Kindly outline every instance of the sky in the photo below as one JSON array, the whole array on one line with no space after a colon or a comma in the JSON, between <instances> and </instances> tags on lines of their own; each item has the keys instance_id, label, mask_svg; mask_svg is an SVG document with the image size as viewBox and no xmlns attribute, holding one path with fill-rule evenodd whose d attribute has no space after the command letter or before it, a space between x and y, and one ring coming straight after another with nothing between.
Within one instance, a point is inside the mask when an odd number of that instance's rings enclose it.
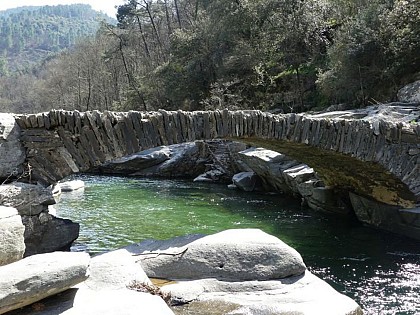
<instances>
[{"instance_id":1,"label":"sky","mask_svg":"<svg viewBox=\"0 0 420 315\"><path fill-rule=\"evenodd\" d=\"M115 17L116 11L115 6L125 3L125 0L0 0L0 11L12 8L27 6L57 5L64 4L73 4L77 3L90 4L94 10L101 11L107 14L112 17Z\"/></svg>"}]
</instances>

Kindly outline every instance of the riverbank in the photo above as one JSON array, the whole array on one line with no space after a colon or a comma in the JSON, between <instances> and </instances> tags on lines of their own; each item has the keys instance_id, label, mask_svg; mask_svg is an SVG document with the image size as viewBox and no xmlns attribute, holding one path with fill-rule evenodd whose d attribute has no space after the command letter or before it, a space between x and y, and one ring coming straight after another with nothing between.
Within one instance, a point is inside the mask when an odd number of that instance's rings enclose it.
<instances>
[{"instance_id":1,"label":"riverbank","mask_svg":"<svg viewBox=\"0 0 420 315\"><path fill-rule=\"evenodd\" d=\"M53 253L32 256L0 268L0 314L15 309L8 314L36 314L40 311L44 314L68 314L79 315L88 313L93 315L118 313L127 315L138 314L138 306L144 314L162 315L173 314L190 314L179 307L188 304L189 309L196 309L195 314L217 315L226 314L288 314L295 311L304 314L359 315L363 314L359 306L349 298L338 293L326 283L308 271L299 253L278 239L257 229L233 229L207 236L201 235L192 235L166 240L149 240L112 252L99 255L91 259L84 253ZM175 280L159 289L153 285L148 276ZM50 299L44 303L41 299L65 291L73 287L72 294ZM163 297L173 310L168 308L159 297ZM36 306L20 309L37 301ZM146 297L145 292L159 295ZM41 277L37 268L44 268ZM6 289L6 284L12 285Z\"/></svg>"}]
</instances>

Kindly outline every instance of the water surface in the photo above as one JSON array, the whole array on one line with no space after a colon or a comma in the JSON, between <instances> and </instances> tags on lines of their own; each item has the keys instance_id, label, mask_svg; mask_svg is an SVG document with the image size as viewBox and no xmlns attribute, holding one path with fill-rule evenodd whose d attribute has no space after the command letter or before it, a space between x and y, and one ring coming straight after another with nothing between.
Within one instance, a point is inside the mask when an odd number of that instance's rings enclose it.
<instances>
[{"instance_id":1,"label":"water surface","mask_svg":"<svg viewBox=\"0 0 420 315\"><path fill-rule=\"evenodd\" d=\"M343 217L318 213L306 208L302 208L299 201L279 195L256 194L230 190L222 185L192 183L187 181L124 178L120 177L102 177L83 175L78 177L86 182L85 191L62 194L60 202L56 207L58 216L68 218L80 223L81 227L80 236L72 250L86 251L93 254L114 249L149 238L162 239L193 233L203 233L208 234L232 228L259 228L278 237L300 252L309 270L328 282L339 291L355 299L362 307L366 314L390 314L409 315L420 314L420 243L409 239L362 226L359 222Z\"/></svg>"}]
</instances>

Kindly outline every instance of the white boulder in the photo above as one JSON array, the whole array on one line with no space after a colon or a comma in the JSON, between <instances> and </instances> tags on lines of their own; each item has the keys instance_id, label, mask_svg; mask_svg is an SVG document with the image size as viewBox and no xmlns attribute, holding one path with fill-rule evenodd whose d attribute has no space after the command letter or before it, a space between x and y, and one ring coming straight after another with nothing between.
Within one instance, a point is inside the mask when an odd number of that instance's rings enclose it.
<instances>
[{"instance_id":1,"label":"white boulder","mask_svg":"<svg viewBox=\"0 0 420 315\"><path fill-rule=\"evenodd\" d=\"M172 279L194 279L215 278L222 280L242 281L247 280L263 280L278 279L305 273L306 267L299 253L295 250L277 238L257 229L235 229L225 231L208 236L187 236L165 241L157 241L151 240L126 247L128 251L138 256L139 262L149 277Z\"/></svg>"},{"instance_id":2,"label":"white boulder","mask_svg":"<svg viewBox=\"0 0 420 315\"><path fill-rule=\"evenodd\" d=\"M215 279L207 279L192 281L182 281L162 287L163 291L171 295L173 300L182 303L189 303L187 307L191 314L198 313L203 307L208 310L207 315L221 314L211 309L229 309L229 314L237 314L258 315L262 314L273 315L289 314L310 315L362 315L363 313L359 305L351 299L339 293L324 281L307 271L304 275L296 276L279 280L261 281L229 282L219 281ZM177 313L182 313L183 305Z\"/></svg>"},{"instance_id":3,"label":"white boulder","mask_svg":"<svg viewBox=\"0 0 420 315\"><path fill-rule=\"evenodd\" d=\"M25 251L24 234L25 228L23 224L20 216L15 208L9 207L0 206L0 266L8 264L22 259L23 255Z\"/></svg>"},{"instance_id":4,"label":"white boulder","mask_svg":"<svg viewBox=\"0 0 420 315\"><path fill-rule=\"evenodd\" d=\"M59 252L31 256L14 263L0 267L0 314L31 304L47 297L64 291L83 281L87 278L87 271L90 259L89 255L85 253Z\"/></svg>"}]
</instances>

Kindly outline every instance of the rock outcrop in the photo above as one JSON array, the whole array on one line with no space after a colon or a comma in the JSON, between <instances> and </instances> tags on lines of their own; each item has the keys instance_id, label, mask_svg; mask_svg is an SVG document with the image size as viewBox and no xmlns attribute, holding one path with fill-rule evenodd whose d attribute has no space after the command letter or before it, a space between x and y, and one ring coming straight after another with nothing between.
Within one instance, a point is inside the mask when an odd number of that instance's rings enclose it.
<instances>
[{"instance_id":1,"label":"rock outcrop","mask_svg":"<svg viewBox=\"0 0 420 315\"><path fill-rule=\"evenodd\" d=\"M305 203L311 208L318 211L346 214L350 213L351 209L345 199L340 192L331 187L325 187L325 185L313 169L306 165L298 162L283 154L262 148L250 148L237 154L239 168L248 171L235 175L232 179L233 183L239 188L246 191L252 191L256 187L264 190L293 195L302 198ZM262 184L256 186L257 182Z\"/></svg>"},{"instance_id":2,"label":"rock outcrop","mask_svg":"<svg viewBox=\"0 0 420 315\"><path fill-rule=\"evenodd\" d=\"M259 230L246 229L242 230L229 230L208 236L196 235L185 236L166 241L151 240L129 246L125 249L134 254L149 276L178 280L161 288L162 292L169 294L176 314L204 314L208 315L225 314L305 314L358 315L362 314L360 307L351 299L336 292L331 286L307 271L300 255L278 239Z\"/></svg>"},{"instance_id":3,"label":"rock outcrop","mask_svg":"<svg viewBox=\"0 0 420 315\"><path fill-rule=\"evenodd\" d=\"M9 313L11 315L37 315L40 311L44 315L85 315L112 315L116 314L133 315L139 314L150 315L197 314L215 315L226 314L291 314L362 315L361 309L353 300L338 293L326 283L307 271L299 254L276 238L257 230L226 230L210 236L194 235L180 237L165 241L150 240L92 258L90 262L88 279L59 295L52 296L37 303ZM36 266L30 269L29 273L39 272L46 260L56 254L46 254L29 257L4 269L0 268L0 307L6 304L8 295L2 300L2 283L10 284L16 277L10 275L21 269L25 262L38 260ZM46 272L31 288L45 287L52 288L60 287L57 283L62 273L71 273L77 278L85 278L86 254L61 253L71 255L80 255L83 267L72 273L73 262L66 261L57 272L60 276ZM145 265L149 276L165 277L170 279L179 278L184 280L169 281L160 288L154 287L140 265ZM16 291L14 306L25 297L27 285L12 286L3 292ZM178 270L172 266L177 264L177 260L189 260L193 271L183 267ZM161 297L170 298L172 311ZM164 262L166 256L172 261L170 266ZM21 283L30 284L24 279ZM149 263L154 259L158 263ZM48 293L55 294L55 289ZM205 268L204 263L211 265ZM197 263L200 268L194 267Z\"/></svg>"},{"instance_id":4,"label":"rock outcrop","mask_svg":"<svg viewBox=\"0 0 420 315\"><path fill-rule=\"evenodd\" d=\"M5 266L0 267L0 314L31 304L47 297L64 291L83 281L87 278L87 270L90 259L88 254L84 253L57 252L47 254L35 255Z\"/></svg>"},{"instance_id":5,"label":"rock outcrop","mask_svg":"<svg viewBox=\"0 0 420 315\"><path fill-rule=\"evenodd\" d=\"M0 179L5 179L11 176L21 174L23 170L23 164L26 157L24 148L20 141L20 128L16 122L14 116L11 114L0 113Z\"/></svg>"},{"instance_id":6,"label":"rock outcrop","mask_svg":"<svg viewBox=\"0 0 420 315\"><path fill-rule=\"evenodd\" d=\"M167 241L146 241L126 248L129 252L140 255L138 260L149 277L176 279L192 279L215 278L222 280L238 281L251 280L266 280L283 278L302 274L307 269L299 253L275 237L256 229L238 229L224 231L210 236L182 237Z\"/></svg>"},{"instance_id":7,"label":"rock outcrop","mask_svg":"<svg viewBox=\"0 0 420 315\"><path fill-rule=\"evenodd\" d=\"M79 224L66 219L57 218L48 213L48 207L56 202L55 201L50 190L40 185L34 185L23 183L14 183L8 184L0 185L0 204L5 206L14 207L17 209L22 218L21 220L25 227L24 237L25 241L25 256L28 256L41 253L52 252L58 250L69 249L71 244L79 236Z\"/></svg>"},{"instance_id":8,"label":"rock outcrop","mask_svg":"<svg viewBox=\"0 0 420 315\"><path fill-rule=\"evenodd\" d=\"M216 140L212 141L199 141L165 146L161 146L143 151L107 162L93 171L108 174L119 174L133 176L161 177L170 178L196 178L196 181L217 182L227 182L237 169L233 159L233 154L245 149L246 145L236 142Z\"/></svg>"},{"instance_id":9,"label":"rock outcrop","mask_svg":"<svg viewBox=\"0 0 420 315\"><path fill-rule=\"evenodd\" d=\"M399 90L397 96L399 101L403 102L414 103L420 103L420 80L413 82L405 86Z\"/></svg>"},{"instance_id":10,"label":"rock outcrop","mask_svg":"<svg viewBox=\"0 0 420 315\"><path fill-rule=\"evenodd\" d=\"M8 264L22 259L23 255L25 251L24 234L25 228L23 224L20 216L15 208L9 207L0 206L0 266Z\"/></svg>"},{"instance_id":11,"label":"rock outcrop","mask_svg":"<svg viewBox=\"0 0 420 315\"><path fill-rule=\"evenodd\" d=\"M139 292L129 288L133 283L153 286L151 282L133 256L125 250L121 249L94 257L90 260L88 269L89 277L85 281L58 295L54 295L55 291L50 292L51 296L33 305L25 307L20 310L16 310L9 313L11 315L36 315L41 313L44 315L83 315L87 314L92 315L113 315L117 314L132 315L136 315L140 313L146 315L172 315L174 314L166 304L159 296L155 296L145 292ZM44 284L50 288L53 284L48 283L56 281L54 276ZM52 254L44 254L30 257L35 257L39 256L44 257Z\"/></svg>"}]
</instances>

